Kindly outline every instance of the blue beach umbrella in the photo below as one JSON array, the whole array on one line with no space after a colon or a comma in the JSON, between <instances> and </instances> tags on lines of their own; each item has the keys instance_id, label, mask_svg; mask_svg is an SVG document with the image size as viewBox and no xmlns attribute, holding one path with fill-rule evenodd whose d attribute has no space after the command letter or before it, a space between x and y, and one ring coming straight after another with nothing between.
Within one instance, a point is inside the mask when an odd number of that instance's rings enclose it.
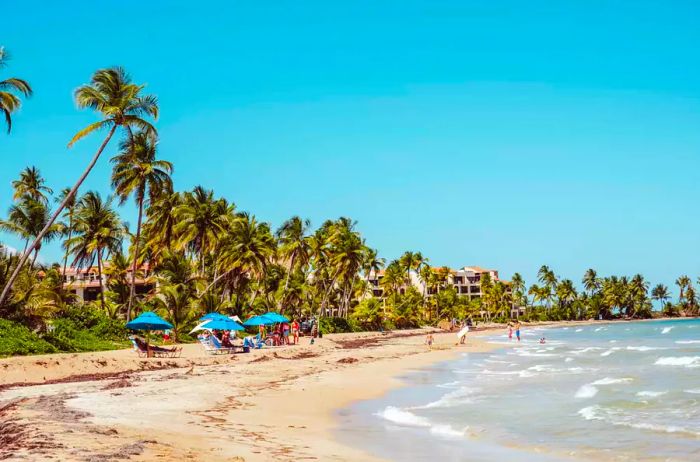
<instances>
[{"instance_id":1,"label":"blue beach umbrella","mask_svg":"<svg viewBox=\"0 0 700 462\"><path fill-rule=\"evenodd\" d=\"M228 317L222 314L215 312L211 312L206 314L199 319L199 321L203 321L216 319L221 318L229 319Z\"/></svg>"},{"instance_id":2,"label":"blue beach umbrella","mask_svg":"<svg viewBox=\"0 0 700 462\"><path fill-rule=\"evenodd\" d=\"M125 325L129 329L136 330L155 331L172 329L173 325L152 312L145 312Z\"/></svg>"},{"instance_id":3,"label":"blue beach umbrella","mask_svg":"<svg viewBox=\"0 0 700 462\"><path fill-rule=\"evenodd\" d=\"M274 324L277 322L269 318L264 315L257 315L259 316L254 316L247 320L247 321L242 324L249 327L251 326L270 325Z\"/></svg>"},{"instance_id":4,"label":"blue beach umbrella","mask_svg":"<svg viewBox=\"0 0 700 462\"><path fill-rule=\"evenodd\" d=\"M205 322L200 325L203 329L211 330L234 331L242 331L246 329L235 321L225 316L220 316Z\"/></svg>"},{"instance_id":5,"label":"blue beach umbrella","mask_svg":"<svg viewBox=\"0 0 700 462\"><path fill-rule=\"evenodd\" d=\"M274 312L270 311L272 312L265 313L263 316L268 318L271 319L277 323L286 323L290 322L290 320L284 316L278 313Z\"/></svg>"}]
</instances>

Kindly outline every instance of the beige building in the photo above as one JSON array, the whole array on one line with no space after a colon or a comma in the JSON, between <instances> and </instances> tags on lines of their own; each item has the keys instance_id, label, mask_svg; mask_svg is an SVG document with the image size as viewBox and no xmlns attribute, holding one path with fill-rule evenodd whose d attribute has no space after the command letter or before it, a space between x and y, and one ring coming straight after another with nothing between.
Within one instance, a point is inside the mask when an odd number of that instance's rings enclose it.
<instances>
[{"instance_id":1,"label":"beige building","mask_svg":"<svg viewBox=\"0 0 700 462\"><path fill-rule=\"evenodd\" d=\"M81 301L93 301L99 299L100 283L98 268L95 266L83 269L72 267L67 268L64 277L63 285L64 289L76 295ZM143 264L139 270L140 273L135 282L135 290L136 294L144 294L149 292L154 288L155 284L151 281L149 277L151 273L149 265ZM102 278L102 283L106 291L109 278L105 273L105 269L109 268L109 263L104 264ZM127 273L127 281L131 282L131 268Z\"/></svg>"},{"instance_id":2,"label":"beige building","mask_svg":"<svg viewBox=\"0 0 700 462\"><path fill-rule=\"evenodd\" d=\"M447 278L447 284L455 288L459 296L468 297L470 300L482 297L481 286L481 281L485 274L489 275L492 281L499 281L508 284L510 282L499 279L499 274L497 270L483 268L476 266L466 266L459 269L451 269ZM372 296L380 298L384 297L384 289L381 283L385 273L383 269L375 273L370 273L369 278L365 278L369 285ZM427 289L424 283L413 270L410 274L411 284L421 293L426 293L429 297L435 294L434 289ZM435 272L441 271L441 268L434 267L431 269ZM401 287L399 292L403 293L407 287Z\"/></svg>"}]
</instances>

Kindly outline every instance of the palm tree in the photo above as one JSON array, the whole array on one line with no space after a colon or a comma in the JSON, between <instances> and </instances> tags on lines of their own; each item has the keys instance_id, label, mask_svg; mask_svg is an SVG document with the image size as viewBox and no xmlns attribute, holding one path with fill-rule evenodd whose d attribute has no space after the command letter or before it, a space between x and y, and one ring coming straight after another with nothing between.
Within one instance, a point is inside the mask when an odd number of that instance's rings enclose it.
<instances>
[{"instance_id":1,"label":"palm tree","mask_svg":"<svg viewBox=\"0 0 700 462\"><path fill-rule=\"evenodd\" d=\"M25 252L31 239L35 239L45 229L49 219L50 211L45 203L34 199L28 196L23 196L19 203L11 206L7 220L0 220L0 229L16 234L20 237L25 240ZM43 242L47 242L53 239L60 231L58 224L50 226L34 249L34 255L31 264L32 268L36 261ZM25 264L21 262L18 264Z\"/></svg>"},{"instance_id":2,"label":"palm tree","mask_svg":"<svg viewBox=\"0 0 700 462\"><path fill-rule=\"evenodd\" d=\"M598 279L597 273L594 269L590 268L585 273L582 280L583 285L585 290L591 295L595 292L600 289L600 282Z\"/></svg>"},{"instance_id":3,"label":"palm tree","mask_svg":"<svg viewBox=\"0 0 700 462\"><path fill-rule=\"evenodd\" d=\"M550 308L553 296L556 290L557 284L557 278L554 272L546 265L542 265L538 272L538 281L542 284L543 288L547 289L548 293L547 300L547 307Z\"/></svg>"},{"instance_id":4,"label":"palm tree","mask_svg":"<svg viewBox=\"0 0 700 462\"><path fill-rule=\"evenodd\" d=\"M18 200L26 196L36 201L40 201L46 203L48 202L47 194L53 194L53 190L45 185L45 180L41 175L38 169L32 166L24 169L20 174L19 179L12 182L12 185L14 189L13 200Z\"/></svg>"},{"instance_id":5,"label":"palm tree","mask_svg":"<svg viewBox=\"0 0 700 462\"><path fill-rule=\"evenodd\" d=\"M511 280L512 295L515 303L521 306L525 293L525 284L524 280L520 274L520 273L515 272Z\"/></svg>"},{"instance_id":6,"label":"palm tree","mask_svg":"<svg viewBox=\"0 0 700 462\"><path fill-rule=\"evenodd\" d=\"M68 241L71 239L73 230L73 223L75 211L77 203L76 196L71 193L71 188L64 188L56 199L57 202L61 202L66 201L66 205L64 211L64 219L67 219L67 225L64 230ZM64 254L62 277L65 278L69 253L68 248L66 248Z\"/></svg>"},{"instance_id":7,"label":"palm tree","mask_svg":"<svg viewBox=\"0 0 700 462\"><path fill-rule=\"evenodd\" d=\"M151 203L158 196L172 192L172 185L171 176L173 169L171 162L156 159L156 148L157 143L149 133L140 131L121 142L119 154L110 160L113 164L112 185L122 205L128 200L129 196L133 194L137 204L138 210L137 228L135 236L130 289L127 311L127 320L130 320L135 290L135 279L139 250L144 204L147 197Z\"/></svg>"},{"instance_id":8,"label":"palm tree","mask_svg":"<svg viewBox=\"0 0 700 462\"><path fill-rule=\"evenodd\" d=\"M217 269L221 274L206 288L205 292L219 280L233 272L242 273L255 277L258 281L262 279L270 262L275 255L276 247L274 238L267 223L259 223L254 216L242 212L231 225L230 231L222 240L218 249ZM252 305L259 292L259 288L252 293L250 304Z\"/></svg>"},{"instance_id":9,"label":"palm tree","mask_svg":"<svg viewBox=\"0 0 700 462\"><path fill-rule=\"evenodd\" d=\"M105 310L103 276L103 262L110 254L120 251L124 230L116 212L112 207L112 200L111 196L104 202L98 192L89 191L83 196L78 204L76 213L74 235L66 244L74 258L73 265L81 268L94 266L92 265L97 258L101 305Z\"/></svg>"},{"instance_id":10,"label":"palm tree","mask_svg":"<svg viewBox=\"0 0 700 462\"><path fill-rule=\"evenodd\" d=\"M14 92L22 93L26 97L32 96L32 90L29 84L24 80L17 78L9 78L4 80L0 81L0 110L4 115L7 126L7 133L11 133L12 123L12 114L21 108L21 100ZM4 68L9 60L9 56L4 47L0 47L0 69Z\"/></svg>"},{"instance_id":11,"label":"palm tree","mask_svg":"<svg viewBox=\"0 0 700 462\"><path fill-rule=\"evenodd\" d=\"M226 230L234 209L234 205L230 205L223 199L214 200L213 191L197 186L190 192L184 193L182 204L177 207L174 211L179 221L175 227L175 231L178 236L177 248L188 250L199 257L200 269L200 275L203 276L205 271L205 255L216 247L219 239Z\"/></svg>"},{"instance_id":12,"label":"palm tree","mask_svg":"<svg viewBox=\"0 0 700 462\"><path fill-rule=\"evenodd\" d=\"M309 260L309 245L307 237L307 233L311 223L309 219L303 220L296 215L283 223L276 233L280 245L279 250L279 256L289 264L282 295L279 300L280 310L283 310L282 303L289 285L290 276L295 270L298 265L306 265Z\"/></svg>"},{"instance_id":13,"label":"palm tree","mask_svg":"<svg viewBox=\"0 0 700 462\"><path fill-rule=\"evenodd\" d=\"M409 285L411 284L411 277L410 275L411 271L418 271L423 264L424 264L425 260L420 252L407 251L400 257L399 261L406 275L406 284Z\"/></svg>"},{"instance_id":14,"label":"palm tree","mask_svg":"<svg viewBox=\"0 0 700 462\"><path fill-rule=\"evenodd\" d=\"M685 292L686 288L690 286L691 282L690 278L686 275L681 275L674 283L679 287L679 299L678 303L683 304L685 300Z\"/></svg>"},{"instance_id":15,"label":"palm tree","mask_svg":"<svg viewBox=\"0 0 700 462\"><path fill-rule=\"evenodd\" d=\"M91 108L103 116L102 120L91 124L78 132L69 143L69 147L86 136L101 129L110 128L107 135L81 176L71 189L65 200L60 204L42 231L24 253L0 295L0 305L2 305L19 273L30 254L41 241L65 208L70 197L76 195L77 191L92 169L119 126L125 128L130 132L133 127L139 128L155 135L157 130L143 117L150 116L157 120L158 114L157 99L153 96L141 96L144 85L137 85L132 83L130 78L121 67L98 70L93 76L90 84L84 85L78 88L75 93L76 104L80 108Z\"/></svg>"},{"instance_id":16,"label":"palm tree","mask_svg":"<svg viewBox=\"0 0 700 462\"><path fill-rule=\"evenodd\" d=\"M176 214L172 212L182 205L182 197L180 193L176 192L168 193L166 192L151 201L146 212L146 222L143 226L143 233L146 243L146 247L151 248L151 257L157 260L164 251L172 249L175 236L175 227L178 222Z\"/></svg>"},{"instance_id":17,"label":"palm tree","mask_svg":"<svg viewBox=\"0 0 700 462\"><path fill-rule=\"evenodd\" d=\"M562 307L567 306L574 301L575 301L578 295L573 283L570 279L564 279L558 285L556 290L557 296Z\"/></svg>"},{"instance_id":18,"label":"palm tree","mask_svg":"<svg viewBox=\"0 0 700 462\"><path fill-rule=\"evenodd\" d=\"M670 299L670 294L667 286L663 284L657 284L652 290L651 295L653 300L661 302L662 306L666 304L666 301Z\"/></svg>"}]
</instances>

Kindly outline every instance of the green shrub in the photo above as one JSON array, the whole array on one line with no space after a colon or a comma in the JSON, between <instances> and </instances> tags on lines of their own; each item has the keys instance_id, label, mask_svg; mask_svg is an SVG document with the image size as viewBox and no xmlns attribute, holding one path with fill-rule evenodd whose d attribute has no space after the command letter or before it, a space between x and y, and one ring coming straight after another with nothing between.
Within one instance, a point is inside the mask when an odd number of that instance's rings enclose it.
<instances>
[{"instance_id":1,"label":"green shrub","mask_svg":"<svg viewBox=\"0 0 700 462\"><path fill-rule=\"evenodd\" d=\"M46 341L54 346L60 351L69 352L101 351L124 347L126 336L121 337L118 342L102 337L90 329L81 328L76 322L68 318L53 320L52 327L44 337Z\"/></svg>"},{"instance_id":2,"label":"green shrub","mask_svg":"<svg viewBox=\"0 0 700 462\"><path fill-rule=\"evenodd\" d=\"M324 317L320 319L320 329L323 334L336 333L343 333L352 332L353 330L349 322L345 318L337 317Z\"/></svg>"},{"instance_id":3,"label":"green shrub","mask_svg":"<svg viewBox=\"0 0 700 462\"><path fill-rule=\"evenodd\" d=\"M0 318L0 357L5 356L20 355L37 354L56 353L56 348L42 339L23 325L6 320Z\"/></svg>"}]
</instances>

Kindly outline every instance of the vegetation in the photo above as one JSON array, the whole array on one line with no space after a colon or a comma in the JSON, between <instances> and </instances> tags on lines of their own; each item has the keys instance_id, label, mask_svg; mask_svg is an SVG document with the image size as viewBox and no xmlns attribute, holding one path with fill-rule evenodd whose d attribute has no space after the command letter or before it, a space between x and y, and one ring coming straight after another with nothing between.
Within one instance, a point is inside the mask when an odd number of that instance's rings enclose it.
<instances>
[{"instance_id":1,"label":"vegetation","mask_svg":"<svg viewBox=\"0 0 700 462\"><path fill-rule=\"evenodd\" d=\"M0 355L102 349L122 345L124 321L144 310L156 310L174 325L174 338L182 339L201 315L212 310L245 317L274 309L292 316L320 316L322 332L405 327L436 323L446 319L470 317L494 322L509 319L516 308L525 308L524 319L545 320L652 316L652 300L660 304L666 315L698 314L698 299L691 279L684 275L677 280L680 296L677 303L671 304L668 287L656 285L649 294L649 283L640 275L599 277L592 268L583 275L580 291L572 280L558 278L547 265L540 268L537 282L529 287L517 272L510 283L481 276L482 297L473 300L456 292L449 267L433 268L420 252L409 251L387 264L365 241L352 219L344 217L323 222L315 230L309 220L294 215L276 229L201 185L187 191L177 191L171 177L174 165L160 158L157 130L153 124L159 113L157 98L143 94L144 86L135 83L121 67L97 70L88 83L75 90L76 107L93 109L101 119L78 131L68 146L99 130L107 131L102 143L74 185L55 194L37 168L28 166L13 183L13 202L0 228L19 237L25 244L20 256L0 247L0 340ZM121 137L112 158L112 176L104 182L111 185L115 195L104 197L94 190L79 194L79 188L115 136ZM63 282L69 265L85 271L97 265L98 299L84 304ZM16 78L0 82L0 107L10 128L10 115L20 104L13 91L30 95L30 85ZM39 257L43 243L60 240L65 251L60 262L44 265ZM121 204L134 199L139 215L134 231L120 219L114 200ZM367 276L384 270L379 288L371 285ZM151 290L136 292L136 280L143 280ZM381 299L371 296L376 289L384 291ZM7 57L0 47L0 64Z\"/></svg>"}]
</instances>

